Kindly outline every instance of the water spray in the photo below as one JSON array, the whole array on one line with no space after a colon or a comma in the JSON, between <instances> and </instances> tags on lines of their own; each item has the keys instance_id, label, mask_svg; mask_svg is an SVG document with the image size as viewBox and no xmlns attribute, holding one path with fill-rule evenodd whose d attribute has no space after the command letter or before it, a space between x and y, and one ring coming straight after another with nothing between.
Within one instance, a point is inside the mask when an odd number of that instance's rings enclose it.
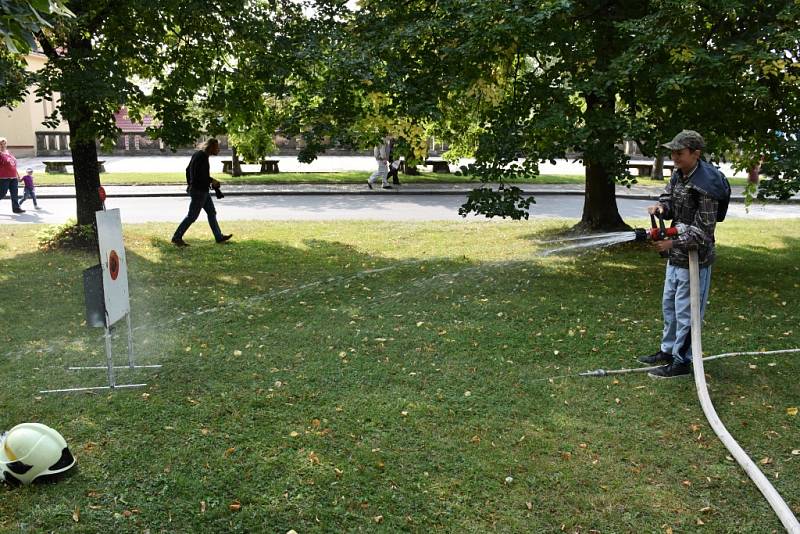
<instances>
[{"instance_id":1,"label":"water spray","mask_svg":"<svg viewBox=\"0 0 800 534\"><path fill-rule=\"evenodd\" d=\"M638 228L629 231L613 232L538 242L542 244L570 242L568 244L542 252L541 256L547 256L555 253L578 249L603 247L630 242L658 241L676 238L685 231L685 225L679 224L667 228L662 216L659 212L657 220L655 215L650 215L652 225L650 229Z\"/></svg>"}]
</instances>

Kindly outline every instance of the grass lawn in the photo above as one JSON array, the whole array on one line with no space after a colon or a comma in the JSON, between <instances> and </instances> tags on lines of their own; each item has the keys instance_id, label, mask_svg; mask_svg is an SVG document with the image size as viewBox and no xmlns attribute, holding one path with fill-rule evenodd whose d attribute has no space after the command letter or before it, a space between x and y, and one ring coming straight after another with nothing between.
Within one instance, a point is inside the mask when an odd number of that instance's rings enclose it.
<instances>
[{"instance_id":1,"label":"grass lawn","mask_svg":"<svg viewBox=\"0 0 800 534\"><path fill-rule=\"evenodd\" d=\"M640 373L603 378L553 378L589 369L635 367L635 356L656 350L661 328L660 301L664 264L652 250L635 244L574 256L540 256L543 240L566 227L566 221L424 223L352 222L225 223L236 236L230 246L216 246L202 223L191 227L188 250L170 247L171 224L130 225L125 230L136 350L140 363L163 363L161 371L118 372L118 381L148 382L147 388L98 394L39 395L38 389L104 384L105 372L70 373L65 366L101 363L105 359L100 331L84 326L81 271L98 260L90 254L36 252L34 226L9 226L0 237L0 352L4 381L0 396L0 430L28 420L42 422L61 431L78 459L79 470L61 482L12 489L0 484L0 532L67 532L427 532L689 532L769 533L782 528L764 499L713 434L700 409L691 380L655 381ZM731 221L718 226L719 250L703 338L706 353L796 348L800 343L800 221ZM723 421L796 512L800 514L800 417L796 416L800 354L726 358L706 364L711 396ZM124 360L124 340L115 340L116 355Z\"/></svg>"},{"instance_id":2,"label":"grass lawn","mask_svg":"<svg viewBox=\"0 0 800 534\"><path fill-rule=\"evenodd\" d=\"M303 183L363 183L369 176L370 172L349 171L347 172L310 173L288 173L257 175L249 175L235 178L224 174L216 174L215 177L227 184L280 184ZM100 176L103 185L144 185L181 184L185 183L185 175L181 173L105 173ZM400 175L401 183L481 183L472 176L461 176L423 172L418 176ZM583 185L586 179L580 175L542 175L527 183L544 184L570 184ZM74 185L73 174L49 174L41 173L36 175L36 185ZM639 179L639 185L664 186L666 181ZM745 185L747 179L730 179L732 185Z\"/></svg>"}]
</instances>

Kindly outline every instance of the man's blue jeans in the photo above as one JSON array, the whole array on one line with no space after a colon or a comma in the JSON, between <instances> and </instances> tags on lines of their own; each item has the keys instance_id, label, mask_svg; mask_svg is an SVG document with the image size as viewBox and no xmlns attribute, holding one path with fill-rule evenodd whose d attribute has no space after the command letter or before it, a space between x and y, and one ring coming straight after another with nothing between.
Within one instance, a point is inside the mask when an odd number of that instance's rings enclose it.
<instances>
[{"instance_id":1,"label":"man's blue jeans","mask_svg":"<svg viewBox=\"0 0 800 534\"><path fill-rule=\"evenodd\" d=\"M0 179L0 200L4 199L6 195L10 190L12 206L12 210L16 211L20 209L18 199L18 182L17 178L5 179Z\"/></svg>"},{"instance_id":2,"label":"man's blue jeans","mask_svg":"<svg viewBox=\"0 0 800 534\"><path fill-rule=\"evenodd\" d=\"M673 354L676 363L691 363L692 358L691 341L691 309L689 273L689 269L677 267L667 264L663 293L662 306L664 326L661 344L661 352ZM700 308L701 321L704 315L711 279L711 266L699 268Z\"/></svg>"},{"instance_id":3,"label":"man's blue jeans","mask_svg":"<svg viewBox=\"0 0 800 534\"><path fill-rule=\"evenodd\" d=\"M199 215L201 210L205 210L208 218L208 222L216 241L222 241L223 235L217 222L215 206L212 199L208 191L202 192L190 191L191 200L188 214L180 224L173 236L172 241L180 240L191 225L195 222Z\"/></svg>"}]
</instances>

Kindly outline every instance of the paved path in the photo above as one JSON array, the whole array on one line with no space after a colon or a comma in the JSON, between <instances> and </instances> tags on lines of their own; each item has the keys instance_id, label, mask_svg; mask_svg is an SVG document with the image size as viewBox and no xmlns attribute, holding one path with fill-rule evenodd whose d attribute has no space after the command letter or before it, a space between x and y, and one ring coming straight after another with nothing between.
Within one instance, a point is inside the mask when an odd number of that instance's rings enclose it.
<instances>
[{"instance_id":1,"label":"paved path","mask_svg":"<svg viewBox=\"0 0 800 534\"><path fill-rule=\"evenodd\" d=\"M347 219L370 220L462 220L457 211L466 198L466 192L441 188L430 194L418 189L417 194L390 193L362 191L351 194L316 194L309 192L302 194L255 194L241 191L216 202L220 221L239 220L336 220ZM188 199L184 193L172 191L173 196L166 196L165 192L156 196L109 197L106 202L107 208L120 208L125 223L157 222L170 222L176 224L184 217L188 206ZM75 202L73 198L49 198L42 196L39 210L29 209L25 214L15 215L10 214L10 202L6 200L0 203L0 224L14 224L37 223L60 224L75 216ZM531 218L551 217L580 218L584 201L582 191L568 192L551 189L536 194L536 202L531 211ZM800 204L779 205L775 204L753 205L748 214L741 203L733 203L728 217L769 218L800 218ZM617 199L621 217L628 219L645 217L645 208L653 202L647 194L639 197ZM32 208L29 201L23 207Z\"/></svg>"},{"instance_id":2,"label":"paved path","mask_svg":"<svg viewBox=\"0 0 800 534\"><path fill-rule=\"evenodd\" d=\"M414 183L396 186L389 190L384 190L377 186L371 191L365 184L311 184L303 183L289 184L233 185L223 184L223 191L228 196L269 196L316 195L355 195L378 196L464 194L479 186L479 182L472 183ZM185 186L177 185L149 186L109 185L104 187L108 197L186 197ZM573 195L584 196L584 186L579 184L533 184L518 184L525 193L537 196L554 195ZM663 188L658 186L633 185L629 188L617 185L616 192L617 198L643 199L657 199ZM74 198L75 194L74 186L39 186L36 194L41 198ZM734 186L732 190L732 201L737 202L744 202L744 187ZM796 195L795 200L800 201L800 195Z\"/></svg>"}]
</instances>

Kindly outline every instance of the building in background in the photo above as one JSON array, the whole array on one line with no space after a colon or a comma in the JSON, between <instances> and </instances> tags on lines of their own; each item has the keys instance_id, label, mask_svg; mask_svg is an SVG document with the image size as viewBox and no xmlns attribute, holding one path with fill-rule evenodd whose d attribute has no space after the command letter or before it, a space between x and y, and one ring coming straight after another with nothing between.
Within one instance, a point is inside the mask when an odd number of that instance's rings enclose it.
<instances>
[{"instance_id":1,"label":"building in background","mask_svg":"<svg viewBox=\"0 0 800 534\"><path fill-rule=\"evenodd\" d=\"M52 138L53 149L69 151L68 142L68 126L63 122L54 128L48 128L43 125L44 118L49 116L58 105L59 94L54 95L54 101L44 100L37 102L38 98L32 89L21 103L13 109L0 108L0 137L7 138L10 151L17 157L28 157L37 155L37 133L44 134ZM33 52L24 57L29 71L35 72L43 68L47 60L46 55Z\"/></svg>"}]
</instances>

